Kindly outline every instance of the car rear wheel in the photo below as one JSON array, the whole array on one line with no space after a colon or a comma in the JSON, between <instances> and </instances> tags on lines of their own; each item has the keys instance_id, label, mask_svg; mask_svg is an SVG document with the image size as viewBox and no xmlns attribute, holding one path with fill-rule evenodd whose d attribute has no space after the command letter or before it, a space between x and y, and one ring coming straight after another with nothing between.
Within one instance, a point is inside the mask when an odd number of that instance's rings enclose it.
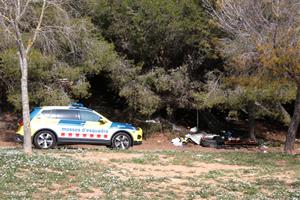
<instances>
[{"instance_id":1,"label":"car rear wheel","mask_svg":"<svg viewBox=\"0 0 300 200\"><path fill-rule=\"evenodd\" d=\"M112 148L117 149L127 149L132 145L132 141L130 136L127 133L121 132L119 133L118 133L113 137L112 142Z\"/></svg>"},{"instance_id":2,"label":"car rear wheel","mask_svg":"<svg viewBox=\"0 0 300 200\"><path fill-rule=\"evenodd\" d=\"M46 149L53 148L56 144L56 138L54 134L50 131L46 130L42 130L35 135L34 140L34 144L36 148L41 149Z\"/></svg>"}]
</instances>

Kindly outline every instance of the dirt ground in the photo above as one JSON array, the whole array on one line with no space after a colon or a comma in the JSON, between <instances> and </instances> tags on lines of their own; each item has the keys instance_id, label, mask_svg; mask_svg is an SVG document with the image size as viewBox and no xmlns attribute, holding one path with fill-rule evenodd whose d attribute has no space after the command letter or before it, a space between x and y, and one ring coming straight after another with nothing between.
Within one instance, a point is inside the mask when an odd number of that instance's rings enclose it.
<instances>
[{"instance_id":1,"label":"dirt ground","mask_svg":"<svg viewBox=\"0 0 300 200\"><path fill-rule=\"evenodd\" d=\"M14 131L11 130L9 131L0 130L0 147L15 147L20 145L18 144L14 141Z\"/></svg>"},{"instance_id":2,"label":"dirt ground","mask_svg":"<svg viewBox=\"0 0 300 200\"><path fill-rule=\"evenodd\" d=\"M257 152L282 152L283 150L282 146L284 141L277 140L282 143L281 147L265 147L259 146L241 147L237 148L233 147L231 148L227 147L226 149L219 149L203 147L192 143L188 143L188 144L181 147L174 146L171 142L172 136L169 132L169 134L156 133L149 138L143 141L142 145L133 146L131 149L133 150L150 151L173 150L184 151L189 151L212 152L236 151ZM21 147L21 144L15 142L15 132L12 130L0 130L0 148L11 147ZM60 147L81 148L94 149L99 145L62 145ZM297 141L295 151L296 154L300 154L300 141ZM277 136L273 133L269 137L278 138L281 136Z\"/></svg>"},{"instance_id":3,"label":"dirt ground","mask_svg":"<svg viewBox=\"0 0 300 200\"><path fill-rule=\"evenodd\" d=\"M244 195L245 199L257 199L257 197L247 198L248 194L257 193L266 197L271 196L265 199L282 199L273 196L273 183L276 179L276 184L280 186L277 192L282 190L287 192L283 195L293 194L298 195L297 191L292 186L298 184L296 177L299 177L298 172L284 160L278 160L280 166L275 169L281 173L268 171L273 169L273 165L265 168L260 165L251 165L233 164L221 156L228 154L222 154L212 162L204 161L212 158L205 155L216 155L220 152L282 152L282 147L263 148L261 147L221 149L209 148L202 147L191 143L182 147L176 147L170 142L173 137L169 134L165 134L157 133L143 142L144 144L130 148L134 151L111 151L104 147L103 148L96 145L61 145L58 150L44 151L36 151L37 154L43 155L47 154L62 161L66 160L70 158L81 161L89 166L98 166L105 169L105 176L107 180L103 178L98 180L97 183L103 181L105 186L101 187L98 184L90 186L88 191L81 189L81 184L93 184L88 181L94 180L96 176L89 179L86 174L76 181L71 181L70 185L56 182L51 185L51 195L55 196L62 195L62 199L70 199L69 197L73 195L80 199L105 199L111 194L104 189L108 187L117 188L122 188L117 193L123 197L114 199L130 199L136 195L140 197L142 195L144 199L223 199L224 193L231 198L227 199L243 199L239 197ZM8 131L0 131L0 148L7 148L16 147L21 148L22 145L14 142L14 130ZM137 194L132 193L140 183L142 189ZM300 153L300 145L297 143L297 153ZM32 199L41 199L33 194ZM262 184L269 183L269 186L261 186ZM258 155L265 155L253 153L254 157ZM65 170L61 175L68 174ZM47 190L42 192L49 195ZM288 170L281 170L282 166ZM67 178L74 179L73 175ZM50 174L56 171L50 170ZM250 155L246 153L245 156Z\"/></svg>"},{"instance_id":4,"label":"dirt ground","mask_svg":"<svg viewBox=\"0 0 300 200\"><path fill-rule=\"evenodd\" d=\"M153 165L153 163L145 164L133 163L129 163L123 162L128 160L137 159L143 159L145 154L135 153L109 153L105 153L89 151L82 156L81 152L80 154L75 154L70 155L76 159L77 159L93 163L97 163L108 166L112 169L118 169L118 174L115 175L121 176L120 175L119 171L126 171L126 176L121 178L127 179L128 174L132 177L145 177L152 176L156 178L165 177L171 178L179 175L186 178L195 176L195 174L200 174L215 170L231 170L248 169L244 166L232 165L228 165L215 163L194 162L192 166L188 166L175 164L171 164L174 157L161 155L158 159L161 163L160 165ZM118 164L122 161L122 165ZM178 184L175 181L174 184Z\"/></svg>"},{"instance_id":5,"label":"dirt ground","mask_svg":"<svg viewBox=\"0 0 300 200\"><path fill-rule=\"evenodd\" d=\"M240 185L252 183L250 185L256 183L258 177L262 180L276 180L281 183L289 185L293 185L295 180L296 175L294 171L285 170L279 173L275 173L271 174L263 172L261 167L257 166L251 166L227 164L223 162L223 158L218 158L220 163L214 162L210 163L199 160L189 163L191 157L185 160L183 156L185 152L180 151L175 154L168 154L156 152L150 152L147 150L155 150L155 148L161 149L161 144L154 145L153 142L148 140L144 147L140 146L133 149L137 150L142 149L142 151L127 152L91 151L77 152L67 155L75 159L87 162L101 166L105 166L110 170L107 176L114 177L118 177L119 181L127 182L131 180L147 181L148 183L142 188L145 193L149 193L146 199L173 199L171 198L166 198L167 192L176 195L176 199L224 199L214 197L218 192L211 192L211 196L203 194L209 193L210 188L206 192L208 186L217 191L221 188L229 187L225 185L232 183L237 187L241 187L235 195L240 193L240 196L244 196L249 191L244 191ZM189 146L181 149L166 145L163 145L166 150L175 149L179 150L206 151L226 151L194 146ZM95 188L89 193L82 193L82 198L100 196L104 194L101 190ZM262 191L271 196L272 194L267 187L263 187ZM199 152L192 152L196 155L200 156L206 155ZM204 186L200 191L195 193L196 188ZM123 195L129 198L129 193L123 191ZM230 191L224 191L220 192L227 195L231 193ZM161 192L161 197L157 198L152 198L152 196L156 196ZM200 198L193 197L193 192L196 196L200 194ZM188 194L192 197L188 198L186 197ZM66 156L62 154L55 156ZM248 199L257 199L254 197ZM230 199L236 199L231 197ZM243 199L240 197L237 199Z\"/></svg>"}]
</instances>

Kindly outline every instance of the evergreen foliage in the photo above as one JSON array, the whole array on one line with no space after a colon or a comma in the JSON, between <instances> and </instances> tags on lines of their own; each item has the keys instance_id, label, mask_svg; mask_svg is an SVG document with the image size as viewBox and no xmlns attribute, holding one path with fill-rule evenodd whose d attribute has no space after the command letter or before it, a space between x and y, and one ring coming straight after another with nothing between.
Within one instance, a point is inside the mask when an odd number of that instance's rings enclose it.
<instances>
[{"instance_id":1,"label":"evergreen foliage","mask_svg":"<svg viewBox=\"0 0 300 200\"><path fill-rule=\"evenodd\" d=\"M289 6L295 1L274 1L220 0L216 1L174 0L67 0L65 8L71 18L64 20L63 13L56 9L46 9L43 25L49 27L56 25L62 28L55 31L40 31L29 57L29 89L31 106L54 105L65 105L72 101L83 100L90 96L90 80L101 73L112 82L106 87L119 97L126 100L126 105L135 115L146 118L163 113L171 116L176 109L191 109L210 110L214 108L221 110L243 112L257 119L262 119L267 116L282 122L287 126L291 120L289 113L284 109L284 105L295 101L297 90L300 96L299 71L299 13L295 7ZM21 110L20 80L21 74L18 65L19 61L14 40L8 36L7 31L0 28L0 104L6 101L17 110ZM29 36L36 26L28 22L20 25L23 32L23 40L29 43ZM42 6L31 7L26 19L37 16ZM241 9L238 17L234 15L237 8Z\"/></svg>"},{"instance_id":2,"label":"evergreen foliage","mask_svg":"<svg viewBox=\"0 0 300 200\"><path fill-rule=\"evenodd\" d=\"M201 3L192 0L176 1L159 0L151 1L144 0L140 1L134 0L116 1L104 0L98 1L90 0L90 5L93 11L91 14L93 21L96 26L98 31L109 41L113 42L119 55L123 56L133 61L124 69L124 65L116 65L114 69L110 69L112 80L117 80L114 89L119 91L121 96L126 98L129 106L130 106L141 115L148 116L158 111L165 110L171 115L173 110L180 108L195 108L194 93L198 91L204 74L211 68L216 67L207 64L218 59L214 48L215 28L209 24L209 18ZM130 76L123 84L118 84L119 80L126 79L125 76Z\"/></svg>"},{"instance_id":3,"label":"evergreen foliage","mask_svg":"<svg viewBox=\"0 0 300 200\"><path fill-rule=\"evenodd\" d=\"M93 33L93 26L88 18L83 17L79 18L74 18L72 25L76 31L72 33L71 39L75 45L68 45L72 41L67 41L62 38L57 38L58 42L54 44L56 51L50 52L42 48L42 42L48 42L42 40L38 41L33 50L29 56L29 79L30 103L32 106L39 105L66 105L72 101L78 99L83 99L89 97L89 89L90 85L87 79L88 75L94 75L100 73L104 68L108 68L115 63L119 59L112 45L107 42L97 35ZM0 47L0 56L2 63L0 66L2 90L4 90L8 102L12 104L17 110L21 110L20 77L20 71L18 65L18 59L16 50L13 43L5 40L3 36ZM56 37L54 33L53 37ZM53 15L50 16L55 18Z\"/></svg>"}]
</instances>

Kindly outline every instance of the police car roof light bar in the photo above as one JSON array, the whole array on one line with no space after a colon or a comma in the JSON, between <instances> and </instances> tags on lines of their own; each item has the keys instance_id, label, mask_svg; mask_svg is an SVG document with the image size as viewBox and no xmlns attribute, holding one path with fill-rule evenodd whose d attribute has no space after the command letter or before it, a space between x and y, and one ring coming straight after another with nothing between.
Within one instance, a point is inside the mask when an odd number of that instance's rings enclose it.
<instances>
[{"instance_id":1,"label":"police car roof light bar","mask_svg":"<svg viewBox=\"0 0 300 200\"><path fill-rule=\"evenodd\" d=\"M85 106L81 103L71 103L70 106L80 108L85 108Z\"/></svg>"}]
</instances>

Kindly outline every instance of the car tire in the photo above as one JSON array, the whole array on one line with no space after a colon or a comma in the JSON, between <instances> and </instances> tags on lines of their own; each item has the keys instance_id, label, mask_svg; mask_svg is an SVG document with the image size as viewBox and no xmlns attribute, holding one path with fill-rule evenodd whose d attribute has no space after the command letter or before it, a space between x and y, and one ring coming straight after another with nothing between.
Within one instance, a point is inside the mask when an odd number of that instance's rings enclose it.
<instances>
[{"instance_id":1,"label":"car tire","mask_svg":"<svg viewBox=\"0 0 300 200\"><path fill-rule=\"evenodd\" d=\"M116 134L112 139L112 148L114 149L118 149L123 150L128 149L131 145L132 147L132 141L131 137L126 133L124 132L120 132Z\"/></svg>"},{"instance_id":2,"label":"car tire","mask_svg":"<svg viewBox=\"0 0 300 200\"><path fill-rule=\"evenodd\" d=\"M36 148L41 149L49 149L55 147L57 142L54 133L48 130L42 130L37 133L34 138L34 144Z\"/></svg>"}]
</instances>

